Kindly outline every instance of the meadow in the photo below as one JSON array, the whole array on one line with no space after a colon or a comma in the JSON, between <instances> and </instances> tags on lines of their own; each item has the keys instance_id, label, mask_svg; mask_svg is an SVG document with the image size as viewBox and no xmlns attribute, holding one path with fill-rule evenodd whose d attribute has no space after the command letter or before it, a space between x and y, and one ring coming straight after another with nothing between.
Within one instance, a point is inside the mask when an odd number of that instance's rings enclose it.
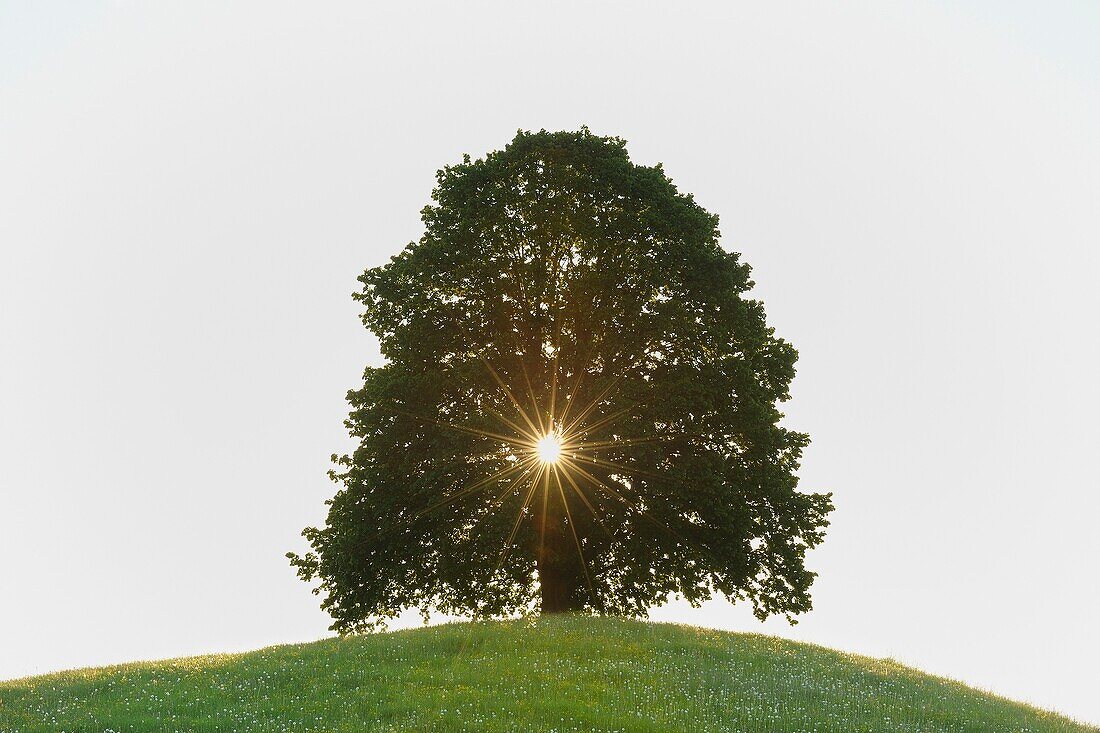
<instances>
[{"instance_id":1,"label":"meadow","mask_svg":"<svg viewBox=\"0 0 1100 733\"><path fill-rule=\"evenodd\" d=\"M346 733L368 731L606 732L733 731L744 733L850 733L900 731L915 733L1084 733L1098 729L896 664L772 637L618 619L555 617L441 626L283 646L242 654L198 657L79 670L0 683L0 733L305 732Z\"/></svg>"}]
</instances>

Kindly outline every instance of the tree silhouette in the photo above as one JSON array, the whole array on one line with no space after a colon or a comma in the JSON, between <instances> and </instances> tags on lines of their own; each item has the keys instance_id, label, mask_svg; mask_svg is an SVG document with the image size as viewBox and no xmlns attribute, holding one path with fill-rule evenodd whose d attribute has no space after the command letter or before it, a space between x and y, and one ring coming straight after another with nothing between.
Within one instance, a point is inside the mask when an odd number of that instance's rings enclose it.
<instances>
[{"instance_id":1,"label":"tree silhouette","mask_svg":"<svg viewBox=\"0 0 1100 733\"><path fill-rule=\"evenodd\" d=\"M811 608L805 551L822 542L832 495L798 493L796 472L807 435L782 428L777 403L788 399L797 352L767 326L761 302L747 298L750 268L719 246L718 220L676 189L660 168L632 164L621 140L581 132L520 132L504 150L444 168L423 217L425 234L386 264L361 275L365 325L378 336L386 365L366 368L363 386L347 395L352 409L346 425L360 445L329 474L339 485L324 527L304 530L313 552L287 555L303 580L314 581L338 632L372 629L408 607L479 616L505 615L534 609L642 616L673 593L697 604L717 593L752 603L757 616L795 615Z\"/></svg>"}]
</instances>

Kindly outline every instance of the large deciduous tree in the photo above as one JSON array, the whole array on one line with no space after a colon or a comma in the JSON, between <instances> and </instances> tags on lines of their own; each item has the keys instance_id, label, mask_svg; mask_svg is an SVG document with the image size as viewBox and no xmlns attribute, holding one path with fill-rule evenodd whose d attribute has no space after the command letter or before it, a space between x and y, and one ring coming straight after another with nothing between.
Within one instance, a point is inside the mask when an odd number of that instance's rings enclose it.
<instances>
[{"instance_id":1,"label":"large deciduous tree","mask_svg":"<svg viewBox=\"0 0 1100 733\"><path fill-rule=\"evenodd\" d=\"M777 404L788 398L797 352L767 325L761 302L750 298L750 267L719 246L718 219L677 189L661 168L632 164L623 141L582 131L519 133L504 150L444 168L423 219L426 233L386 264L361 275L365 325L378 337L386 364L366 369L362 387L349 393L351 412L346 424L359 446L329 474L339 484L324 527L304 530L313 551L289 556L303 580L314 581L338 632L372 629L407 608L489 617L533 610L639 615L676 594L696 604L716 594L751 602L757 617L800 614L811 608L805 552L823 540L831 495L798 492L796 473L808 436L782 427Z\"/></svg>"}]
</instances>

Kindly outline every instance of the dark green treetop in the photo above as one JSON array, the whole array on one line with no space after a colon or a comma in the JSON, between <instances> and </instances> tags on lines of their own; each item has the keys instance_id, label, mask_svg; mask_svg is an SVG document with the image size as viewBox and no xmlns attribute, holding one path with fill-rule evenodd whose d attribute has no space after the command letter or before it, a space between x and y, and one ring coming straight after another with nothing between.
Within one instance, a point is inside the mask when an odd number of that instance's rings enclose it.
<instances>
[{"instance_id":1,"label":"dark green treetop","mask_svg":"<svg viewBox=\"0 0 1100 733\"><path fill-rule=\"evenodd\" d=\"M807 435L782 428L777 404L788 398L797 352L767 325L761 302L748 298L750 267L719 246L718 220L677 189L661 168L633 164L622 141L582 131L521 133L503 150L441 169L421 240L361 277L365 325L379 338L386 365L366 369L362 387L349 393L348 429L360 445L329 474L339 484L324 527L304 530L313 550L303 556L287 554L303 580L314 581L338 632L372 629L407 608L491 617L540 609L640 616L673 593L697 604L717 593L752 603L757 617L798 614L811 609L805 552L823 541L832 495L798 492L796 472ZM538 448L552 438L557 461Z\"/></svg>"}]
</instances>

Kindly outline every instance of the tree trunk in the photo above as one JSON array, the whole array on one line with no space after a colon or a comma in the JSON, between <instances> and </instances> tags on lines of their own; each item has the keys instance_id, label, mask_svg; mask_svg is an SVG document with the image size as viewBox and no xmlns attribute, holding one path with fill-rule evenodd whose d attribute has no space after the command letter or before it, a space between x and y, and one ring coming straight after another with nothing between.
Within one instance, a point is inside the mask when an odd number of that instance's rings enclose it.
<instances>
[{"instance_id":1,"label":"tree trunk","mask_svg":"<svg viewBox=\"0 0 1100 733\"><path fill-rule=\"evenodd\" d=\"M552 487L544 483L541 512L535 514L538 545L536 556L541 598L540 610L543 615L582 611L585 598L583 582L583 569L563 511L561 500Z\"/></svg>"}]
</instances>

